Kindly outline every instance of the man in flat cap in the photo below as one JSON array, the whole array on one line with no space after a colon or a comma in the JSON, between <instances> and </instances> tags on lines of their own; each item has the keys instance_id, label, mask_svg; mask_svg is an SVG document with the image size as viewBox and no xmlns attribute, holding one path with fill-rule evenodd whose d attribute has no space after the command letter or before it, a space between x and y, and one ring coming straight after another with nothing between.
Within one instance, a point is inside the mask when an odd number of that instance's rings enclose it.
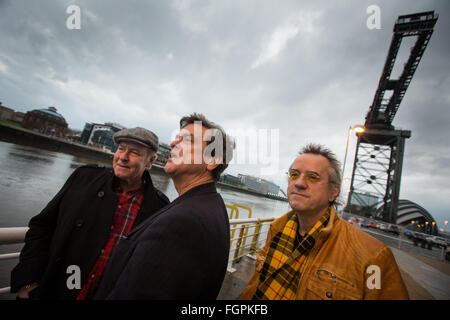
<instances>
[{"instance_id":1,"label":"man in flat cap","mask_svg":"<svg viewBox=\"0 0 450 320\"><path fill-rule=\"evenodd\" d=\"M39 214L31 219L18 265L13 270L11 276L11 292L18 292L18 299L74 299L83 300L92 298L111 255L120 239L147 218L169 203L168 198L153 186L151 178L146 169L151 167L156 158L158 146L158 137L151 131L141 128L132 128L117 132L113 137L118 147L113 159L113 168L107 168L94 165L86 165L75 170L58 193Z\"/></svg>"}]
</instances>

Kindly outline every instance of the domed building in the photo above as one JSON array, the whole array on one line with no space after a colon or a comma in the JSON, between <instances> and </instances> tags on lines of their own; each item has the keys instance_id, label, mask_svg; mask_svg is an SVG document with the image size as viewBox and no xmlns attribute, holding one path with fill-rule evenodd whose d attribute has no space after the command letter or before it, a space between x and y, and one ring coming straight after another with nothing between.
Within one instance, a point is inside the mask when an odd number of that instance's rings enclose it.
<instances>
[{"instance_id":1,"label":"domed building","mask_svg":"<svg viewBox=\"0 0 450 320\"><path fill-rule=\"evenodd\" d=\"M68 127L68 125L66 121L62 115L58 113L56 107L50 107L46 109L37 109L30 111L26 113L23 119L22 126L25 128L41 133L54 136L63 137Z\"/></svg>"},{"instance_id":2,"label":"domed building","mask_svg":"<svg viewBox=\"0 0 450 320\"><path fill-rule=\"evenodd\" d=\"M434 234L438 235L438 231L436 226L436 222L432 215L425 209L419 205L411 201L407 200L399 200L396 224L405 226L415 231L419 231L425 233ZM376 216L381 216L382 208L381 206L377 211Z\"/></svg>"}]
</instances>

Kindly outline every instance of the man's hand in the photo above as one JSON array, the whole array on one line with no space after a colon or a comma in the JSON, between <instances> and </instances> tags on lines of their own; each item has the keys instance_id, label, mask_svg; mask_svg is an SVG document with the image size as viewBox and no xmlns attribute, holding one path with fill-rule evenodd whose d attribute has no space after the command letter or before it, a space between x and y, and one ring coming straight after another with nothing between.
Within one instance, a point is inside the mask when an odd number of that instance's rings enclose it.
<instances>
[{"instance_id":1,"label":"man's hand","mask_svg":"<svg viewBox=\"0 0 450 320\"><path fill-rule=\"evenodd\" d=\"M38 283L33 283L28 285L27 285L21 288L18 293L17 297L20 299L29 299L29 292L33 290L38 287Z\"/></svg>"}]
</instances>

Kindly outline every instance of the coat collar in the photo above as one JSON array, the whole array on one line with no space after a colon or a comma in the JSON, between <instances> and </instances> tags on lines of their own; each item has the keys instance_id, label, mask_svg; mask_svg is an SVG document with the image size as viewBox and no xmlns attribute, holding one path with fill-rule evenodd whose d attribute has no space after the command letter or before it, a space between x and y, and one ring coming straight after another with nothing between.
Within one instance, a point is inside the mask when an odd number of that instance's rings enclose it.
<instances>
[{"instance_id":1,"label":"coat collar","mask_svg":"<svg viewBox=\"0 0 450 320\"><path fill-rule=\"evenodd\" d=\"M318 238L318 242L321 241L321 242L326 240L329 236L333 229L336 223L339 218L336 213L334 206L330 206L330 218L328 224L321 231ZM291 210L279 218L274 221L270 224L270 228L273 236L282 230L287 222L291 215L295 214L295 210Z\"/></svg>"},{"instance_id":2,"label":"coat collar","mask_svg":"<svg viewBox=\"0 0 450 320\"><path fill-rule=\"evenodd\" d=\"M120 179L116 176L115 176L113 168L112 167L109 171L108 180L107 185L108 183L108 188L110 188L113 192L115 185L115 184L119 183ZM142 178L144 182L144 189L148 189L149 188L153 189L153 183L150 175L148 170L144 170L144 172Z\"/></svg>"},{"instance_id":3,"label":"coat collar","mask_svg":"<svg viewBox=\"0 0 450 320\"><path fill-rule=\"evenodd\" d=\"M215 182L211 182L209 183L203 184L190 189L186 192L174 200L174 202L178 202L183 200L184 199L192 197L199 194L210 193L217 193Z\"/></svg>"},{"instance_id":4,"label":"coat collar","mask_svg":"<svg viewBox=\"0 0 450 320\"><path fill-rule=\"evenodd\" d=\"M138 213L133 224L132 231L146 219L158 211L162 205L163 200L159 198L156 190L153 184L149 171L145 170L143 174L143 180L145 181L144 188L144 197L142 202ZM116 199L118 196L114 190L114 183L119 179L115 176L113 168L110 167L106 183L106 187L109 193L113 195Z\"/></svg>"},{"instance_id":5,"label":"coat collar","mask_svg":"<svg viewBox=\"0 0 450 320\"><path fill-rule=\"evenodd\" d=\"M188 191L177 198L172 202L168 205L163 208L163 209L159 210L158 215L163 212L166 211L173 206L187 199L194 197L194 196L203 194L208 193L217 193L216 187L214 182L210 183L208 183L197 186L189 190Z\"/></svg>"}]
</instances>

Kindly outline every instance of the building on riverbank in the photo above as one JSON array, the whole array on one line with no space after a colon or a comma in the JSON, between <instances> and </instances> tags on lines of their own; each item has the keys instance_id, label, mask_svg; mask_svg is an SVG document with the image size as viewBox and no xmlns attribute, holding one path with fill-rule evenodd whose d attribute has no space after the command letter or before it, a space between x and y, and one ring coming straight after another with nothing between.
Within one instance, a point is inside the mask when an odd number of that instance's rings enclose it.
<instances>
[{"instance_id":1,"label":"building on riverbank","mask_svg":"<svg viewBox=\"0 0 450 320\"><path fill-rule=\"evenodd\" d=\"M238 174L238 178L239 178L242 184L243 184L250 189L257 192L264 194L271 194L278 195L279 191L280 191L280 187L272 182L264 179L263 178L255 177L248 175Z\"/></svg>"},{"instance_id":2,"label":"building on riverbank","mask_svg":"<svg viewBox=\"0 0 450 320\"><path fill-rule=\"evenodd\" d=\"M116 123L107 123L103 124L93 123L86 123L84 128L81 134L80 142L87 145L98 147L108 150L113 153L116 151L117 147L113 139L113 135L117 132L126 128L126 127Z\"/></svg>"},{"instance_id":3,"label":"building on riverbank","mask_svg":"<svg viewBox=\"0 0 450 320\"><path fill-rule=\"evenodd\" d=\"M234 176L230 174L223 173L220 177L219 180L220 182L237 187L243 187L244 185L239 177Z\"/></svg>"},{"instance_id":4,"label":"building on riverbank","mask_svg":"<svg viewBox=\"0 0 450 320\"><path fill-rule=\"evenodd\" d=\"M64 117L59 113L55 107L50 107L46 109L36 109L28 112L24 115L22 123L23 127L30 130L48 135L60 137L64 137L67 129L68 125Z\"/></svg>"},{"instance_id":5,"label":"building on riverbank","mask_svg":"<svg viewBox=\"0 0 450 320\"><path fill-rule=\"evenodd\" d=\"M22 125L23 120L25 115L23 112L18 112L11 108L4 106L1 101L0 104L0 120L12 122Z\"/></svg>"},{"instance_id":6,"label":"building on riverbank","mask_svg":"<svg viewBox=\"0 0 450 320\"><path fill-rule=\"evenodd\" d=\"M171 148L169 145L160 142L159 145L159 147L157 153L157 159L155 160L155 164L157 164L163 167L164 167L168 160Z\"/></svg>"},{"instance_id":7,"label":"building on riverbank","mask_svg":"<svg viewBox=\"0 0 450 320\"><path fill-rule=\"evenodd\" d=\"M7 120L5 121L11 120L14 115L14 110L10 108L3 105L2 106L2 102L0 102L0 120Z\"/></svg>"}]
</instances>

